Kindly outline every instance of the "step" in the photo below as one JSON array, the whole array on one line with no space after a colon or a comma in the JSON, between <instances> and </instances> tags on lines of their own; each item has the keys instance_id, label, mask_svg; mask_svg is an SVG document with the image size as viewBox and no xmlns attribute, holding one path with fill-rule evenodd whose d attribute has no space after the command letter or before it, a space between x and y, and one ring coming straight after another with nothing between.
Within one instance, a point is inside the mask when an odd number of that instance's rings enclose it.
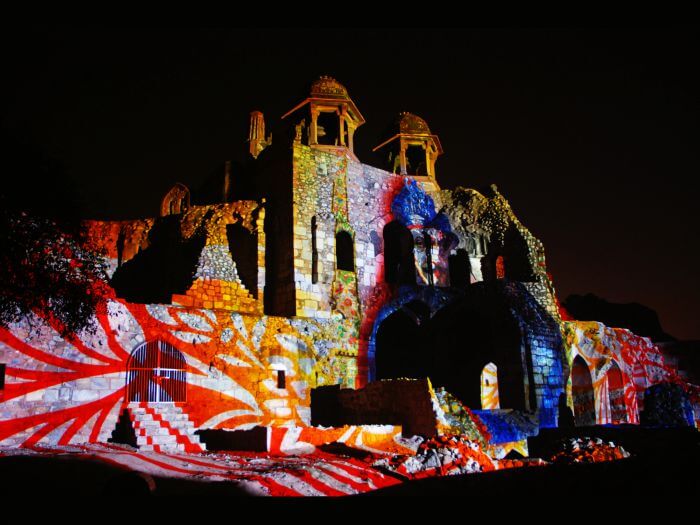
<instances>
[{"instance_id":1,"label":"step","mask_svg":"<svg viewBox=\"0 0 700 525\"><path fill-rule=\"evenodd\" d=\"M144 406L137 404L129 404L129 409L139 448L146 451L179 451L189 453L196 453L206 450L205 445L201 442L194 424L180 406L172 404L151 404Z\"/></svg>"},{"instance_id":2,"label":"step","mask_svg":"<svg viewBox=\"0 0 700 525\"><path fill-rule=\"evenodd\" d=\"M186 452L186 447L182 444L176 444L174 445L144 445L140 447L140 450L145 451L170 452Z\"/></svg>"},{"instance_id":3,"label":"step","mask_svg":"<svg viewBox=\"0 0 700 525\"><path fill-rule=\"evenodd\" d=\"M162 425L159 421L151 420L138 420L134 421L134 427L137 428L158 428Z\"/></svg>"},{"instance_id":4,"label":"step","mask_svg":"<svg viewBox=\"0 0 700 525\"><path fill-rule=\"evenodd\" d=\"M189 421L189 419L186 414L158 414L152 415L154 414L137 414L134 418L135 421L141 422L161 420L182 422Z\"/></svg>"}]
</instances>

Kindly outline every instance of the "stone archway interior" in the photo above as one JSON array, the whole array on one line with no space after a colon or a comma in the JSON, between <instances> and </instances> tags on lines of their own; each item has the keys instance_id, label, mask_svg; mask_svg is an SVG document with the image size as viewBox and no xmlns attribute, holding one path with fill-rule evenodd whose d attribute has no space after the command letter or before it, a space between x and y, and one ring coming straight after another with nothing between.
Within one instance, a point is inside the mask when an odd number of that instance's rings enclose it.
<instances>
[{"instance_id":1,"label":"stone archway interior","mask_svg":"<svg viewBox=\"0 0 700 525\"><path fill-rule=\"evenodd\" d=\"M574 407L575 426L590 426L595 425L595 409L593 387L591 375L588 366L585 361L581 356L576 356L573 362L571 375L572 383L572 392Z\"/></svg>"}]
</instances>

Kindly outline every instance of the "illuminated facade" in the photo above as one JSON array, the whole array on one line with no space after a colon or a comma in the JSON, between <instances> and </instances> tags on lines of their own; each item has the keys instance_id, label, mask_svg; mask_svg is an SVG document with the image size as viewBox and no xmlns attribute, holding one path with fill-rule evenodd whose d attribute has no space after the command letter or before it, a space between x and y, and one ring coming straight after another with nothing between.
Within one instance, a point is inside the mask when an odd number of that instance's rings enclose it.
<instances>
[{"instance_id":1,"label":"illuminated facade","mask_svg":"<svg viewBox=\"0 0 700 525\"><path fill-rule=\"evenodd\" d=\"M435 163L443 151L439 139L421 117L400 113L394 131L374 149L387 160L383 169L362 163L354 150L354 134L366 121L342 84L326 76L313 83L309 97L293 107L267 135L263 113L251 113L247 161L227 167L209 186L206 200L178 183L163 197L158 218L88 223L94 247L107 255L114 294L107 312L96 317L96 331L62 336L51 320L34 318L0 331L0 363L6 364L0 409L0 445L61 444L108 441L126 408L139 446L154 449L202 450L196 429L246 429L263 425L297 438L309 430L311 389L328 384L359 389L378 379L428 377L473 409L492 410L491 415L512 410L536 416L539 426L557 426L559 397L564 394L578 424L639 423L646 389L657 383L681 383L653 343L624 329L563 319L546 266L543 246L517 218L495 186L483 193L467 188L440 189Z\"/></svg>"}]
</instances>

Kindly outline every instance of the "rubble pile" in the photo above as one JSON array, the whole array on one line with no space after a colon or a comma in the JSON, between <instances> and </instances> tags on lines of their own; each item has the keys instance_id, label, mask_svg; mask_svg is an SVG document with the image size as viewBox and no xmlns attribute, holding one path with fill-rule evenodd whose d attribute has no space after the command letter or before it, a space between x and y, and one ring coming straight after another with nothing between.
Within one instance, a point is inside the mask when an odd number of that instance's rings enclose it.
<instances>
[{"instance_id":1,"label":"rubble pile","mask_svg":"<svg viewBox=\"0 0 700 525\"><path fill-rule=\"evenodd\" d=\"M501 459L497 461L497 470L501 470L505 469L527 467L546 466L550 463L540 458L524 458L520 459Z\"/></svg>"},{"instance_id":2,"label":"rubble pile","mask_svg":"<svg viewBox=\"0 0 700 525\"><path fill-rule=\"evenodd\" d=\"M599 438L582 437L584 438L572 438L561 441L559 446L560 450L551 457L550 461L555 464L591 463L616 460L630 457L630 453L626 451L621 446L617 446L612 442L605 442Z\"/></svg>"},{"instance_id":3,"label":"rubble pile","mask_svg":"<svg viewBox=\"0 0 700 525\"><path fill-rule=\"evenodd\" d=\"M428 477L486 472L496 470L497 466L490 457L483 452L480 445L464 436L439 436L423 442L414 456L398 455L376 461L374 466L387 468L393 472L411 479L418 479Z\"/></svg>"},{"instance_id":4,"label":"rubble pile","mask_svg":"<svg viewBox=\"0 0 700 525\"><path fill-rule=\"evenodd\" d=\"M491 438L491 436L487 428L477 415L476 415L457 398L441 387L434 389L435 398L443 417L438 419L440 434L449 435L460 435L468 437L472 441L477 441L482 447L487 445Z\"/></svg>"}]
</instances>

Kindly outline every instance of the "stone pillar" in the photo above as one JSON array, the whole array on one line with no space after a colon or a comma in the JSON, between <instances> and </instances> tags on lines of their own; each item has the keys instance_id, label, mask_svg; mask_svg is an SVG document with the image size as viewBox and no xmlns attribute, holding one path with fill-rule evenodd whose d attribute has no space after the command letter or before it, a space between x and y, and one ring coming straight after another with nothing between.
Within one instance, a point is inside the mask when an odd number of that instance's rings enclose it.
<instances>
[{"instance_id":1,"label":"stone pillar","mask_svg":"<svg viewBox=\"0 0 700 525\"><path fill-rule=\"evenodd\" d=\"M348 122L348 147L352 153L353 151L354 153L354 137L355 127L349 120Z\"/></svg>"},{"instance_id":2,"label":"stone pillar","mask_svg":"<svg viewBox=\"0 0 700 525\"><path fill-rule=\"evenodd\" d=\"M318 144L317 127L317 122L319 114L319 110L311 109L311 121L309 137L309 146Z\"/></svg>"},{"instance_id":3,"label":"stone pillar","mask_svg":"<svg viewBox=\"0 0 700 525\"><path fill-rule=\"evenodd\" d=\"M347 107L343 106L339 116L339 130L340 146L346 146L345 134L347 118Z\"/></svg>"},{"instance_id":4,"label":"stone pillar","mask_svg":"<svg viewBox=\"0 0 700 525\"><path fill-rule=\"evenodd\" d=\"M407 169L406 148L406 144L402 141L401 140L400 151L400 163L401 169L400 174L404 176L408 175L407 174Z\"/></svg>"}]
</instances>

